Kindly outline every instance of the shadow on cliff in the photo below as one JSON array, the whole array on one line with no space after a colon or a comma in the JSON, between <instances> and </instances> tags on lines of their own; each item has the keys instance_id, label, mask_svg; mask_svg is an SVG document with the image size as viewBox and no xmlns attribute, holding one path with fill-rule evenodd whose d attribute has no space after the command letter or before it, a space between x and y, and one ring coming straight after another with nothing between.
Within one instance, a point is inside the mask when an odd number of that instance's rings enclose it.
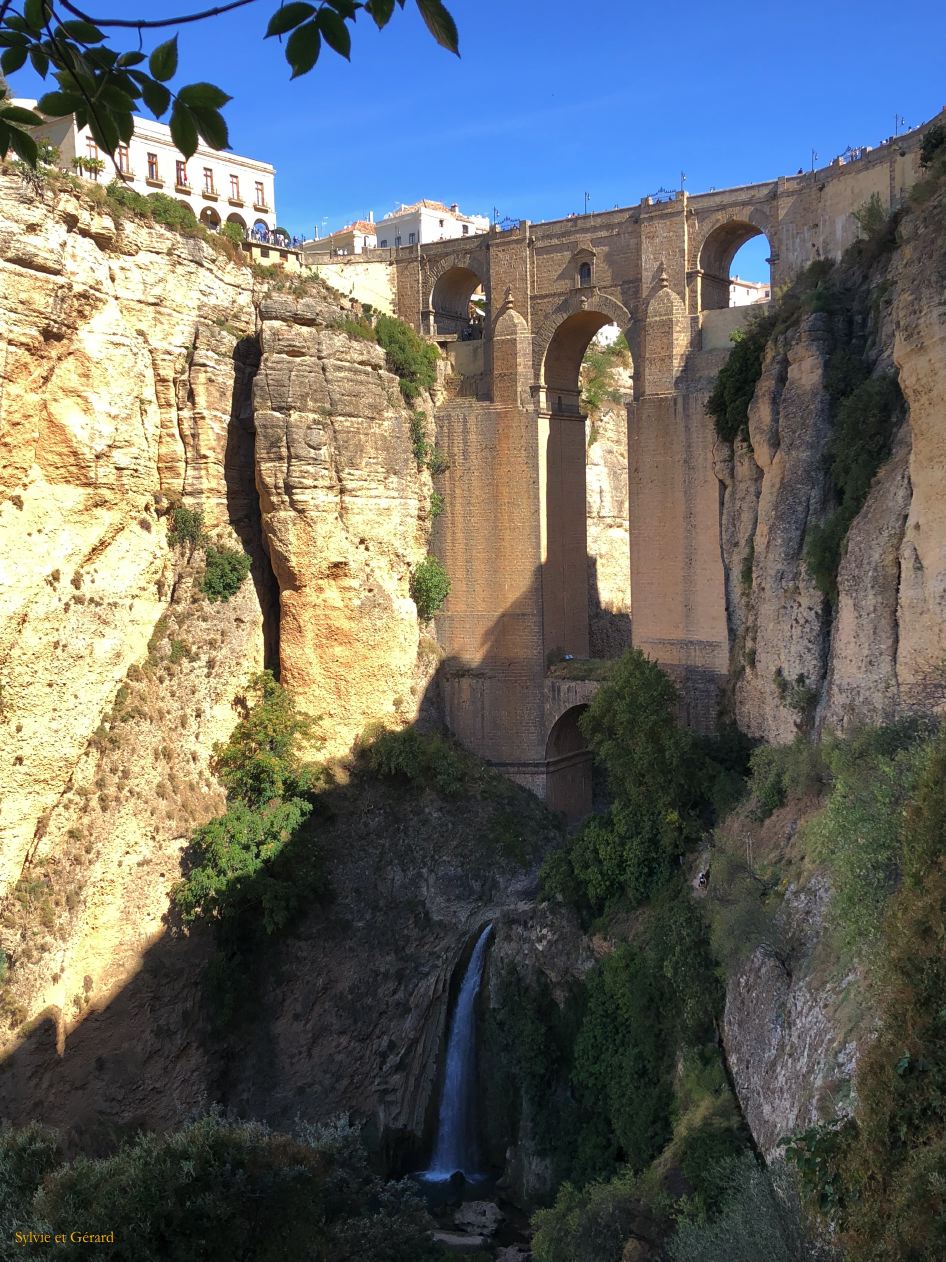
<instances>
[{"instance_id":1,"label":"shadow on cliff","mask_svg":"<svg viewBox=\"0 0 946 1262\"><path fill-rule=\"evenodd\" d=\"M226 1030L216 1024L205 975L222 945L217 933L200 924L185 934L170 913L163 933L143 953L137 971L83 1011L79 995L65 1013L50 1008L33 1021L0 1065L0 1117L16 1124L39 1120L64 1130L71 1149L100 1153L139 1129L165 1129L215 1105L286 1127L298 1116L317 1121L346 1110L369 1120L368 1137L385 1169L418 1168L433 1126L448 1004L475 934L492 915L527 916L535 898L537 863L562 834L547 809L528 793L471 758L460 789L443 792L403 775L368 774L364 752L315 795L313 815L280 852L278 877L294 884L303 904L290 927L270 936L250 916L236 941L225 941L222 964L237 982L235 1018ZM465 679L513 678L532 691L537 721L543 721L545 665L537 651L535 615L538 571L519 598L489 624L475 661L443 660L421 700L418 730L436 727L444 690ZM228 448L228 490L242 497L249 440L243 431ZM271 869L247 890L247 904L260 903L274 874ZM251 548L253 522L238 517L242 540Z\"/></svg>"},{"instance_id":2,"label":"shadow on cliff","mask_svg":"<svg viewBox=\"0 0 946 1262\"><path fill-rule=\"evenodd\" d=\"M224 473L228 519L252 561L251 573L263 618L264 666L279 677L279 589L266 546L255 476L255 432L253 401L253 384L261 362L261 349L258 337L248 336L237 342L233 352L234 378L230 419L224 457Z\"/></svg>"},{"instance_id":3,"label":"shadow on cliff","mask_svg":"<svg viewBox=\"0 0 946 1262\"><path fill-rule=\"evenodd\" d=\"M598 559L590 553L587 558L588 568L589 636L589 657L607 659L619 657L631 644L632 628L631 611L616 609L602 602L598 574Z\"/></svg>"},{"instance_id":4,"label":"shadow on cliff","mask_svg":"<svg viewBox=\"0 0 946 1262\"><path fill-rule=\"evenodd\" d=\"M381 1169L402 1172L422 1166L431 1139L448 1006L473 934L498 911L521 909L534 899L536 863L555 831L544 807L469 758L469 785L443 793L396 775L381 778L368 770L364 752L315 796L313 814L281 851L280 865L245 886L248 909L234 937L199 924L185 934L171 914L160 937L143 952L137 970L83 1011L81 994L65 1014L49 1008L30 1024L0 1065L0 1118L18 1125L37 1120L63 1130L69 1150L102 1154L139 1129L164 1130L214 1105L285 1128L298 1117L317 1122L346 1111L368 1121L366 1136ZM293 882L302 904L287 929L268 936L260 925L264 896L272 894L274 878ZM219 1025L219 967L224 968L236 1006L232 1023Z\"/></svg>"}]
</instances>

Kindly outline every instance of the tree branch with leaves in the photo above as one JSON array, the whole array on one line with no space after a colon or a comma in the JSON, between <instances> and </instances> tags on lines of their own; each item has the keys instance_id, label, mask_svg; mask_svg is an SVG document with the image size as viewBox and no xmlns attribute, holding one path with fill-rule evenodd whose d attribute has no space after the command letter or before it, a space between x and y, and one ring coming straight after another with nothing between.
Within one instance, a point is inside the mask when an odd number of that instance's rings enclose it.
<instances>
[{"instance_id":1,"label":"tree branch with leaves","mask_svg":"<svg viewBox=\"0 0 946 1262\"><path fill-rule=\"evenodd\" d=\"M57 85L39 99L35 112L0 99L0 158L12 150L28 165L36 167L39 149L31 130L48 119L73 115L79 128L88 128L99 147L113 157L119 145L131 142L135 112L144 107L158 120L168 114L172 141L186 159L192 156L201 141L215 150L229 147L228 127L221 111L232 98L212 82L199 82L170 87L178 69L178 32L145 54L145 33L207 21L261 1L241 0L165 19L95 17L69 0L0 0L0 71L12 76L28 64L44 80L51 77ZM318 3L290 0L272 14L263 37L284 40L284 52L294 80L313 70L324 45L348 61L351 54L353 25L362 11L382 30L407 0L322 0ZM458 28L441 0L414 0L436 43L458 55ZM137 32L137 47L128 50L113 46L121 32Z\"/></svg>"}]
</instances>

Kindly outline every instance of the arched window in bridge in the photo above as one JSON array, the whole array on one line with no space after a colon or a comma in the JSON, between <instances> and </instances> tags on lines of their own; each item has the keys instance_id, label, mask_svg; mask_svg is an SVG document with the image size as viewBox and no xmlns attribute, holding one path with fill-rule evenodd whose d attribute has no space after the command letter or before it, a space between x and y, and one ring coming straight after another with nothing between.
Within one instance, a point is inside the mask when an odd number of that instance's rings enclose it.
<instances>
[{"instance_id":1,"label":"arched window in bridge","mask_svg":"<svg viewBox=\"0 0 946 1262\"><path fill-rule=\"evenodd\" d=\"M591 285L592 281L592 266L590 262L584 260L579 267L579 286L586 286Z\"/></svg>"}]
</instances>

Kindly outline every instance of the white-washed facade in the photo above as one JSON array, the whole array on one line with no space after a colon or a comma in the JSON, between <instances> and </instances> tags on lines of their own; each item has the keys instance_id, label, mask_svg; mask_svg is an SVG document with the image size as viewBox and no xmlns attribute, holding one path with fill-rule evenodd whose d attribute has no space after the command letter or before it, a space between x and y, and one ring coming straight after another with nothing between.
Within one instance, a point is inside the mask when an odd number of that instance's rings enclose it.
<instances>
[{"instance_id":1,"label":"white-washed facade","mask_svg":"<svg viewBox=\"0 0 946 1262\"><path fill-rule=\"evenodd\" d=\"M381 248L392 248L458 238L488 232L491 224L486 216L470 216L460 213L456 204L449 206L433 201L426 200L407 206L402 206L375 224L377 245Z\"/></svg>"},{"instance_id":2,"label":"white-washed facade","mask_svg":"<svg viewBox=\"0 0 946 1262\"><path fill-rule=\"evenodd\" d=\"M250 232L259 225L269 231L277 226L275 206L275 170L273 165L227 151L216 151L201 145L192 157L186 160L173 143L168 125L135 116L132 140L116 151L114 164L108 154L100 151L88 128L78 129L72 116L49 120L35 130L36 136L47 140L59 150L61 167L76 170L76 160L98 159L104 162L103 171L77 169L82 178L107 183L117 176L143 196L159 191L187 204L204 225L213 229L229 221ZM35 108L34 101L18 101L27 108Z\"/></svg>"}]
</instances>

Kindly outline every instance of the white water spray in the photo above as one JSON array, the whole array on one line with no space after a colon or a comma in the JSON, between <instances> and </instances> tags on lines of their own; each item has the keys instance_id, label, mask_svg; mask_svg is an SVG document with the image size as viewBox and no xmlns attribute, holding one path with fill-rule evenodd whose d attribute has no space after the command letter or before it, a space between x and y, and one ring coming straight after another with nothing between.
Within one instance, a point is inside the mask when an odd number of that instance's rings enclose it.
<instances>
[{"instance_id":1,"label":"white water spray","mask_svg":"<svg viewBox=\"0 0 946 1262\"><path fill-rule=\"evenodd\" d=\"M480 988L487 946L493 928L490 923L483 931L477 941L462 981L449 1028L444 1079L441 1098L435 1147L430 1166L423 1177L431 1181L446 1181L459 1170L468 1178L476 1177L477 1152L475 1108L476 1082L476 1034L475 1013L476 999Z\"/></svg>"}]
</instances>

